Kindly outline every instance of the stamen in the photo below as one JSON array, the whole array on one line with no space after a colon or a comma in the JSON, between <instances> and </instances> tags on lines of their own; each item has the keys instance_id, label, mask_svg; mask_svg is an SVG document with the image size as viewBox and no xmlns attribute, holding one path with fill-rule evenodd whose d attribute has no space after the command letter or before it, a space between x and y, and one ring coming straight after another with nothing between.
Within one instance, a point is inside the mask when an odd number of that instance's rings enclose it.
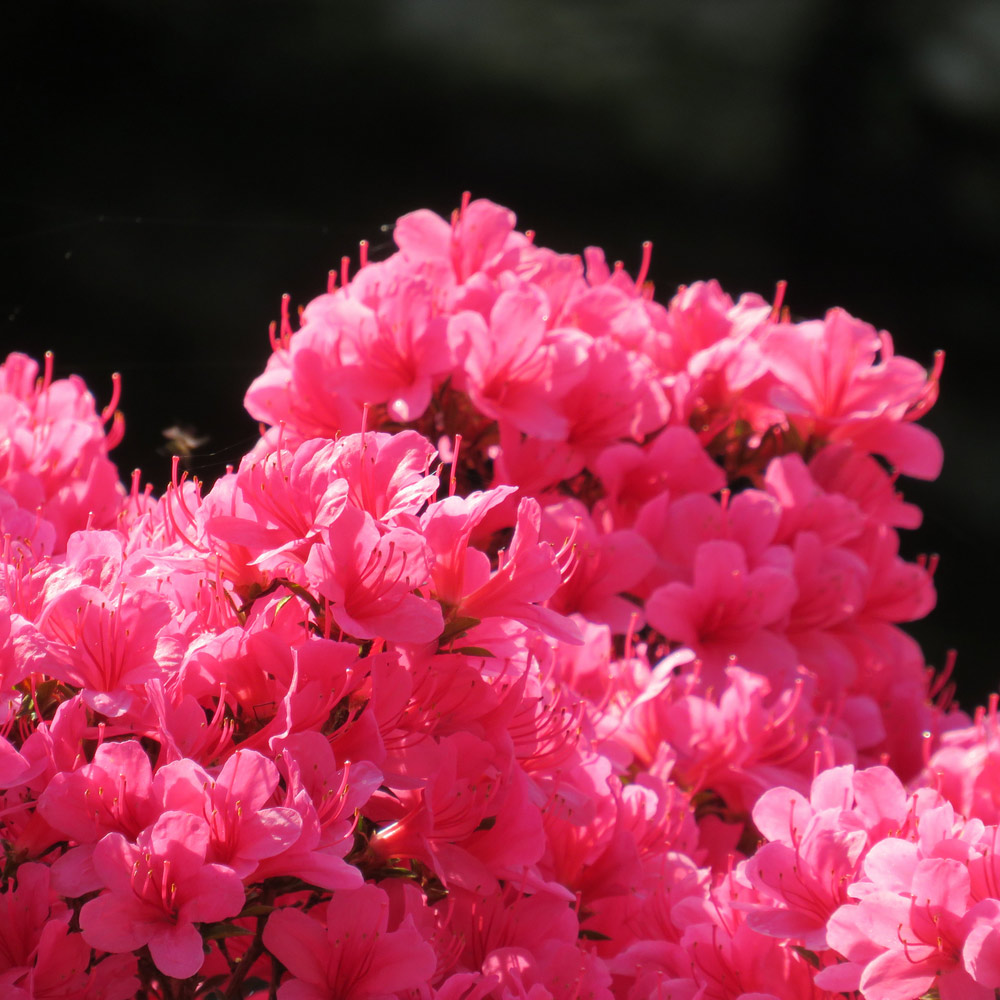
<instances>
[{"instance_id":1,"label":"stamen","mask_svg":"<svg viewBox=\"0 0 1000 1000\"><path fill-rule=\"evenodd\" d=\"M457 471L460 449L462 441L462 434L456 434L455 437L449 479L449 497L455 496L457 485Z\"/></svg>"},{"instance_id":2,"label":"stamen","mask_svg":"<svg viewBox=\"0 0 1000 1000\"><path fill-rule=\"evenodd\" d=\"M637 290L640 290L644 284L648 273L651 260L652 242L647 240L642 243L642 260L639 273L636 279L635 286Z\"/></svg>"},{"instance_id":3,"label":"stamen","mask_svg":"<svg viewBox=\"0 0 1000 1000\"><path fill-rule=\"evenodd\" d=\"M101 411L101 417L102 423L107 423L110 418L114 415L121 397L121 376L119 372L114 372L111 377L112 381L112 395L111 399L105 408Z\"/></svg>"},{"instance_id":4,"label":"stamen","mask_svg":"<svg viewBox=\"0 0 1000 1000\"><path fill-rule=\"evenodd\" d=\"M281 314L280 335L281 345L287 349L292 333L289 315L290 294L284 293L281 299Z\"/></svg>"},{"instance_id":5,"label":"stamen","mask_svg":"<svg viewBox=\"0 0 1000 1000\"><path fill-rule=\"evenodd\" d=\"M39 392L43 393L47 391L52 381L54 360L54 355L52 351L46 351L44 357L44 373L42 382Z\"/></svg>"},{"instance_id":6,"label":"stamen","mask_svg":"<svg viewBox=\"0 0 1000 1000\"><path fill-rule=\"evenodd\" d=\"M782 306L787 287L787 281L782 279L776 283L774 302L769 318L770 322L777 322L781 314Z\"/></svg>"}]
</instances>

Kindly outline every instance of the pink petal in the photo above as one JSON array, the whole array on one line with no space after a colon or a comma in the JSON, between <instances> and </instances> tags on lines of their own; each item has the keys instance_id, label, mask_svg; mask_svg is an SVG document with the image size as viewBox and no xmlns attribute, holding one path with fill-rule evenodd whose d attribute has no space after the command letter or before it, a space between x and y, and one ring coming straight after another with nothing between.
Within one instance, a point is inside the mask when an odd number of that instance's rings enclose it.
<instances>
[{"instance_id":1,"label":"pink petal","mask_svg":"<svg viewBox=\"0 0 1000 1000\"><path fill-rule=\"evenodd\" d=\"M263 944L296 978L313 985L323 987L328 985L328 963L330 943L325 928L317 921L296 910L287 908L274 911L269 917L263 933ZM325 999L330 994L328 989L323 995Z\"/></svg>"},{"instance_id":2,"label":"pink petal","mask_svg":"<svg viewBox=\"0 0 1000 1000\"><path fill-rule=\"evenodd\" d=\"M934 984L940 959L936 954L917 962L901 950L886 952L869 963L861 977L860 988L866 1000L912 1000L921 996Z\"/></svg>"},{"instance_id":3,"label":"pink petal","mask_svg":"<svg viewBox=\"0 0 1000 1000\"><path fill-rule=\"evenodd\" d=\"M201 922L211 922L228 918L240 912L245 902L245 893L242 882L232 869L219 864L205 864L185 885L185 896L178 913L178 919Z\"/></svg>"},{"instance_id":4,"label":"pink petal","mask_svg":"<svg viewBox=\"0 0 1000 1000\"><path fill-rule=\"evenodd\" d=\"M134 951L148 942L162 924L162 912L157 916L148 906L131 897L113 893L100 896L84 904L80 916L80 925L84 938L92 947L114 953Z\"/></svg>"},{"instance_id":5,"label":"pink petal","mask_svg":"<svg viewBox=\"0 0 1000 1000\"><path fill-rule=\"evenodd\" d=\"M753 820L759 831L770 841L777 841L787 844L792 843L794 830L801 836L813 814L813 809L809 802L799 793L789 788L782 787L770 789L764 793L753 808Z\"/></svg>"},{"instance_id":6,"label":"pink petal","mask_svg":"<svg viewBox=\"0 0 1000 1000\"><path fill-rule=\"evenodd\" d=\"M175 925L166 923L149 941L149 950L155 964L160 971L169 976L179 979L185 979L195 974L202 966L205 956L202 936L190 922L181 922Z\"/></svg>"}]
</instances>

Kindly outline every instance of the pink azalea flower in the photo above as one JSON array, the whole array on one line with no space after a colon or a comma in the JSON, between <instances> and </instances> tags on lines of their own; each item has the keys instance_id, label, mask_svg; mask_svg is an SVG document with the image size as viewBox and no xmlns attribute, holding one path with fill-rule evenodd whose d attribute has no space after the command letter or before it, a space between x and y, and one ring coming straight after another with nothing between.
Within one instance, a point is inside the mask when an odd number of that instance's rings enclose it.
<instances>
[{"instance_id":1,"label":"pink azalea flower","mask_svg":"<svg viewBox=\"0 0 1000 1000\"><path fill-rule=\"evenodd\" d=\"M550 306L544 294L532 285L523 285L500 293L487 320L477 313L469 311L457 314L451 321L451 336L464 336L470 344L465 363L469 395L478 410L491 418L508 420L524 433L546 440L565 440L569 430L569 421L559 410L558 402L584 375L588 339L571 329L548 331L546 325Z\"/></svg>"},{"instance_id":2,"label":"pink azalea flower","mask_svg":"<svg viewBox=\"0 0 1000 1000\"><path fill-rule=\"evenodd\" d=\"M848 900L846 889L857 878L869 840L862 819L850 809L855 796L851 782L853 767L841 767L825 772L813 782L812 802L807 802L795 790L774 787L763 794L753 808L754 824L769 840L741 868L751 886L784 906L759 906L748 915L748 925L762 934L799 941L811 951L820 952L827 948L826 925L833 912Z\"/></svg>"},{"instance_id":3,"label":"pink azalea flower","mask_svg":"<svg viewBox=\"0 0 1000 1000\"><path fill-rule=\"evenodd\" d=\"M641 441L664 426L669 415L669 404L660 386L653 376L652 365L641 355L624 350L609 337L601 337L590 342L582 378L572 386L560 402L560 411L569 421L566 442L589 466L607 446L623 440Z\"/></svg>"},{"instance_id":4,"label":"pink azalea flower","mask_svg":"<svg viewBox=\"0 0 1000 1000\"><path fill-rule=\"evenodd\" d=\"M714 281L681 288L666 308L653 300L647 245L637 279L590 247L581 258L538 247L504 207L467 197L449 222L423 210L398 220L396 255L331 281L293 330L286 296L266 370L247 391L247 409L271 425L239 466L208 489L175 471L160 499L135 476L126 496L107 455L122 431L113 400L101 415L83 384L14 354L0 365L0 826L9 879L0 899L0 995L15 1000L123 1000L188 978L188 992L259 993L267 979L280 1000L649 1000L810 1000L846 992L868 1000L989 1000L1000 987L1000 829L996 703L968 720L899 625L933 606L932 565L900 559L897 530L920 522L880 463L930 478L940 465L940 445L914 422L934 402L939 374L894 355L891 339L839 310L797 325L758 295L732 300ZM442 491L435 459L451 466L451 488Z\"/></svg>"},{"instance_id":5,"label":"pink azalea flower","mask_svg":"<svg viewBox=\"0 0 1000 1000\"><path fill-rule=\"evenodd\" d=\"M264 929L264 945L286 968L291 976L278 990L279 1000L372 1000L414 987L426 981L435 970L436 959L433 949L414 928L410 916L396 929L389 930L389 899L382 890L371 884L352 890L338 890L326 909L324 924L295 909L286 908L272 912Z\"/></svg>"},{"instance_id":6,"label":"pink azalea flower","mask_svg":"<svg viewBox=\"0 0 1000 1000\"><path fill-rule=\"evenodd\" d=\"M303 313L303 332L317 325L331 336L330 348L323 355L330 387L360 404L385 404L390 419L404 423L417 420L428 407L434 385L455 365L447 329L447 317L439 314L435 286L424 278L406 274L397 258L365 267L346 291L314 300Z\"/></svg>"},{"instance_id":7,"label":"pink azalea flower","mask_svg":"<svg viewBox=\"0 0 1000 1000\"><path fill-rule=\"evenodd\" d=\"M608 624L617 634L625 634L629 629L643 627L642 609L622 595L632 591L646 575L655 559L651 546L636 532L628 529L603 533L598 531L584 505L576 501L569 500L545 507L542 537L560 547L572 541L573 549L572 562L567 578L548 602L548 606L563 614L579 613L590 621Z\"/></svg>"},{"instance_id":8,"label":"pink azalea flower","mask_svg":"<svg viewBox=\"0 0 1000 1000\"><path fill-rule=\"evenodd\" d=\"M313 547L306 562L306 575L314 587L330 601L330 613L336 624L348 634L360 639L382 638L392 641L420 643L430 641L440 635L444 626L440 606L413 592L428 582L430 574L430 552L421 535L407 528L395 528L382 532L370 515L349 504L322 535L323 541Z\"/></svg>"},{"instance_id":9,"label":"pink azalea flower","mask_svg":"<svg viewBox=\"0 0 1000 1000\"><path fill-rule=\"evenodd\" d=\"M864 450L883 455L904 474L932 480L939 474L942 460L941 444L931 432L908 421L920 410L929 385L929 374L917 363L894 355L891 338L839 309L832 309L822 321L772 325L759 342L769 368L781 384L771 390L771 402L785 412L804 440L852 441Z\"/></svg>"},{"instance_id":10,"label":"pink azalea flower","mask_svg":"<svg viewBox=\"0 0 1000 1000\"><path fill-rule=\"evenodd\" d=\"M416 856L432 867L444 883L486 893L496 888L496 878L509 871L520 871L538 860L544 848L541 816L522 771L511 766L492 744L463 731L442 739L433 778L415 792L396 791L401 808L399 817L379 831L371 844L380 857ZM480 829L486 819L491 821Z\"/></svg>"},{"instance_id":11,"label":"pink azalea flower","mask_svg":"<svg viewBox=\"0 0 1000 1000\"><path fill-rule=\"evenodd\" d=\"M674 780L695 793L710 788L737 814L749 812L756 800L770 787L788 785L805 790L817 755L826 760L836 755L837 746L819 726L810 702L808 677L772 696L772 686L765 677L732 666L725 671L727 686L717 695L714 684L704 694L697 694L698 676L673 676L673 671L690 661L691 651L680 650L657 665L644 690L627 704L615 737L628 745L649 769L661 763ZM661 747L669 746L671 753L664 759Z\"/></svg>"},{"instance_id":12,"label":"pink azalea flower","mask_svg":"<svg viewBox=\"0 0 1000 1000\"><path fill-rule=\"evenodd\" d=\"M83 746L87 733L87 711L79 694L58 705L52 722L40 722L21 745L21 756L28 764L27 773L18 773L15 784L0 799L0 829L8 851L15 857L26 858L41 857L64 837L49 825L37 809L31 808L50 781L60 772L70 772L86 763Z\"/></svg>"},{"instance_id":13,"label":"pink azalea flower","mask_svg":"<svg viewBox=\"0 0 1000 1000\"><path fill-rule=\"evenodd\" d=\"M869 516L892 527L915 529L922 523L922 512L916 505L904 502L901 494L895 490L895 477L890 477L871 455L845 443L829 445L818 452L809 462L809 470L815 483L829 494L842 496L853 501Z\"/></svg>"},{"instance_id":14,"label":"pink azalea flower","mask_svg":"<svg viewBox=\"0 0 1000 1000\"><path fill-rule=\"evenodd\" d=\"M509 551L500 568L488 581L463 599L458 614L482 620L490 616L507 617L532 625L563 641L579 642L578 631L571 621L540 605L557 589L562 579L552 546L540 540L541 512L536 501L525 498L519 503L516 527Z\"/></svg>"},{"instance_id":15,"label":"pink azalea flower","mask_svg":"<svg viewBox=\"0 0 1000 1000\"><path fill-rule=\"evenodd\" d=\"M725 486L725 474L705 452L693 431L685 427L667 427L645 449L630 443L622 443L603 449L594 462L594 470L604 486L605 498L597 506L610 512L616 527L632 527L641 505L667 492L675 499L691 492L709 494L717 492Z\"/></svg>"},{"instance_id":16,"label":"pink azalea flower","mask_svg":"<svg viewBox=\"0 0 1000 1000\"><path fill-rule=\"evenodd\" d=\"M784 568L765 565L749 570L745 551L738 543L719 539L703 543L695 553L692 583L673 582L659 588L645 602L649 623L668 638L682 643L695 650L714 674L733 658L744 667L784 680L796 669L798 657L782 633L798 592L794 580Z\"/></svg>"},{"instance_id":17,"label":"pink azalea flower","mask_svg":"<svg viewBox=\"0 0 1000 1000\"><path fill-rule=\"evenodd\" d=\"M116 600L88 584L64 592L47 605L39 623L41 630L57 643L52 649L60 663L53 674L82 688L84 701L97 712L113 717L123 714L132 703L133 696L128 688L161 675L164 669L155 658L160 631L171 621L171 610L166 601L147 590L124 590Z\"/></svg>"},{"instance_id":18,"label":"pink azalea flower","mask_svg":"<svg viewBox=\"0 0 1000 1000\"><path fill-rule=\"evenodd\" d=\"M352 433L361 430L362 405L342 393L329 393L329 378L336 375L333 365L336 335L323 326L312 326L293 334L289 325L281 342L276 344L263 373L252 382L244 398L244 404L249 414L255 419L274 426L282 425L301 441L311 438L332 438L343 432Z\"/></svg>"},{"instance_id":19,"label":"pink azalea flower","mask_svg":"<svg viewBox=\"0 0 1000 1000\"><path fill-rule=\"evenodd\" d=\"M488 582L490 575L490 562L487 554L469 546L472 534L491 511L517 491L512 486L500 486L485 492L475 492L466 497L451 496L430 505L420 518L421 529L426 541L434 555L434 563L431 570L432 586L436 597L446 605L456 606L462 597Z\"/></svg>"},{"instance_id":20,"label":"pink azalea flower","mask_svg":"<svg viewBox=\"0 0 1000 1000\"><path fill-rule=\"evenodd\" d=\"M119 833L108 833L94 850L93 865L108 891L83 905L79 921L85 940L93 947L114 953L130 952L147 945L159 971L176 978L186 978L197 972L204 960L202 937L194 923L218 921L235 915L243 907L245 896L239 876L231 868L204 862L210 841L210 828L204 819L183 812L166 811L131 844Z\"/></svg>"},{"instance_id":21,"label":"pink azalea flower","mask_svg":"<svg viewBox=\"0 0 1000 1000\"><path fill-rule=\"evenodd\" d=\"M968 869L961 862L948 858L925 858L907 872L907 860L900 859L904 867L897 870L909 887L905 895L884 889L867 893L858 905L838 910L839 921L831 926L830 943L842 954L865 962L857 986L866 1000L911 1000L936 985L942 1000L992 1000L993 988L977 983L963 965L963 947L980 914L970 905ZM894 860L887 850L879 854L879 864L892 865ZM865 961L867 941L876 947L879 953Z\"/></svg>"},{"instance_id":22,"label":"pink azalea flower","mask_svg":"<svg viewBox=\"0 0 1000 1000\"><path fill-rule=\"evenodd\" d=\"M153 795L151 767L148 756L137 740L103 743L95 752L93 761L75 771L57 773L39 798L37 810L52 827L77 844L54 862L52 869L57 889L68 896L79 896L99 888L103 885L92 866L94 846L109 832L119 832L131 841L147 826L153 823L163 808Z\"/></svg>"},{"instance_id":23,"label":"pink azalea flower","mask_svg":"<svg viewBox=\"0 0 1000 1000\"><path fill-rule=\"evenodd\" d=\"M38 511L46 524L41 535L50 538L54 550L63 551L68 537L76 530L113 527L123 493L114 464L106 453L121 440L125 422L115 412L121 382L115 381L114 397L103 415L97 413L93 397L79 377L52 380L52 356L48 354L44 372L40 378L38 363L24 355L13 353L0 366L0 489L13 498L17 506L33 514ZM109 434L105 435L104 424L115 415Z\"/></svg>"},{"instance_id":24,"label":"pink azalea flower","mask_svg":"<svg viewBox=\"0 0 1000 1000\"><path fill-rule=\"evenodd\" d=\"M815 533L828 545L838 545L859 535L865 526L864 516L858 504L840 492L829 491L821 487L813 477L813 467L806 465L799 454L791 454L773 459L768 465L764 477L764 488L780 504L781 518L775 541L788 544L799 532L808 531Z\"/></svg>"},{"instance_id":25,"label":"pink azalea flower","mask_svg":"<svg viewBox=\"0 0 1000 1000\"><path fill-rule=\"evenodd\" d=\"M50 823L69 838L81 844L96 843L108 832L119 832L132 841L147 826L152 824L161 810L152 793L152 772L148 755L137 740L106 742L96 749L92 762L73 772L61 772L55 775L40 798L38 808Z\"/></svg>"},{"instance_id":26,"label":"pink azalea flower","mask_svg":"<svg viewBox=\"0 0 1000 1000\"><path fill-rule=\"evenodd\" d=\"M369 433L342 436L335 444L331 457L331 470L348 483L347 497L352 503L378 520L389 523L399 514L418 514L423 506L436 493L439 483L438 476L427 473L436 453L429 441L414 431L404 431L395 434Z\"/></svg>"},{"instance_id":27,"label":"pink azalea flower","mask_svg":"<svg viewBox=\"0 0 1000 1000\"><path fill-rule=\"evenodd\" d=\"M344 861L344 857L352 847L356 810L368 800L382 778L378 769L368 761L338 766L328 740L318 732L310 731L272 739L271 744L278 765L286 780L285 809L294 810L300 820L301 834L289 848L260 862L256 872L257 879L291 874L311 884L332 890L358 887L364 878L358 869Z\"/></svg>"},{"instance_id":28,"label":"pink azalea flower","mask_svg":"<svg viewBox=\"0 0 1000 1000\"><path fill-rule=\"evenodd\" d=\"M58 903L53 909L50 893L50 872L44 864L27 863L18 868L16 888L10 881L0 902L0 984L14 982L30 969L40 940L47 926L59 924L64 930L72 914Z\"/></svg>"},{"instance_id":29,"label":"pink azalea flower","mask_svg":"<svg viewBox=\"0 0 1000 1000\"><path fill-rule=\"evenodd\" d=\"M279 448L261 460L244 460L235 481L241 509L239 516L212 511L204 526L210 537L244 546L254 558L254 563L276 573L303 561L322 528L331 524L346 502L348 485L332 468L335 443L325 439L312 439L301 444L292 451ZM214 488L207 501L213 500Z\"/></svg>"},{"instance_id":30,"label":"pink azalea flower","mask_svg":"<svg viewBox=\"0 0 1000 1000\"><path fill-rule=\"evenodd\" d=\"M584 457L564 440L543 439L523 433L512 420L500 419L498 425L500 443L494 466L494 475L492 483L496 488L506 484L515 484L523 495L541 496L562 481L571 479L582 471L584 464Z\"/></svg>"},{"instance_id":31,"label":"pink azalea flower","mask_svg":"<svg viewBox=\"0 0 1000 1000\"><path fill-rule=\"evenodd\" d=\"M483 199L470 201L465 197L461 211L456 213L450 224L429 210L421 209L401 217L394 228L393 237L404 258L412 262L439 261L447 264L456 282L464 282L479 270L491 271L504 252L528 244L523 236L513 231L517 217L510 210Z\"/></svg>"},{"instance_id":32,"label":"pink azalea flower","mask_svg":"<svg viewBox=\"0 0 1000 1000\"><path fill-rule=\"evenodd\" d=\"M302 826L299 814L293 809L268 805L279 783L280 776L274 763L256 751L238 749L226 762L215 778L191 760L182 760L161 768L155 777L164 810L179 810L203 817L210 826L210 838L206 859L232 869L244 880L248 880L262 860L282 853L299 838Z\"/></svg>"}]
</instances>

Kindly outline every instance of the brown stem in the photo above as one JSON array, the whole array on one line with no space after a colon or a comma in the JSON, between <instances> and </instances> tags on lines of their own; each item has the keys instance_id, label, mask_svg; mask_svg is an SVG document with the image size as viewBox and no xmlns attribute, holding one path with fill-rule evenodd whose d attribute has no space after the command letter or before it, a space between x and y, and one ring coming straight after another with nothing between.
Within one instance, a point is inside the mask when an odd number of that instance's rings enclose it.
<instances>
[{"instance_id":1,"label":"brown stem","mask_svg":"<svg viewBox=\"0 0 1000 1000\"><path fill-rule=\"evenodd\" d=\"M268 917L266 913L256 917L256 924L254 937L247 951L233 973L228 986L224 994L224 1000L237 1000L241 995L241 988L253 965L264 951L262 936ZM266 884L257 901L260 904L269 905L278 891L276 886Z\"/></svg>"},{"instance_id":2,"label":"brown stem","mask_svg":"<svg viewBox=\"0 0 1000 1000\"><path fill-rule=\"evenodd\" d=\"M277 993L278 987L284 968L282 964L273 954L271 957L272 971L271 979L268 990L268 1000L277 1000Z\"/></svg>"},{"instance_id":3,"label":"brown stem","mask_svg":"<svg viewBox=\"0 0 1000 1000\"><path fill-rule=\"evenodd\" d=\"M262 932L267 919L267 916L259 916L257 920L254 938L247 951L231 976L229 984L224 994L224 1000L237 1000L241 995L241 987L252 966L263 952Z\"/></svg>"},{"instance_id":4,"label":"brown stem","mask_svg":"<svg viewBox=\"0 0 1000 1000\"><path fill-rule=\"evenodd\" d=\"M224 938L219 938L217 942L218 948L225 959L230 969L230 973L234 972L237 964L230 955Z\"/></svg>"}]
</instances>

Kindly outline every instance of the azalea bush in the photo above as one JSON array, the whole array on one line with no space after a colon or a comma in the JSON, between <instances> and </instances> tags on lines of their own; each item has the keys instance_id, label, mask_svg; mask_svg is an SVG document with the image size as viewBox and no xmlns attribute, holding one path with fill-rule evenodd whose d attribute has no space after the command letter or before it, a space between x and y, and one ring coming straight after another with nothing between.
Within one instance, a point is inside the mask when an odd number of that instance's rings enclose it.
<instances>
[{"instance_id":1,"label":"azalea bush","mask_svg":"<svg viewBox=\"0 0 1000 1000\"><path fill-rule=\"evenodd\" d=\"M714 281L681 288L664 306L646 280L649 246L636 279L591 247L580 258L539 247L504 207L467 198L449 222L424 209L399 219L389 259L344 266L293 323L286 298L266 367L245 395L262 436L240 463L210 485L175 470L165 489L121 484L108 454L123 434L116 393L101 413L83 383L14 353L0 368L0 812L5 881L0 908L0 995L11 1000L276 997L285 1000L798 1000L816 998L987 1000L1000 989L1000 736L996 699L970 717L950 703L950 686L901 627L934 606L933 563L900 558L898 532L920 524L896 477L936 478L943 458L936 436L915 422L935 402L941 366L896 356L890 336L836 308L821 319L794 321L783 304L751 293L734 302Z\"/></svg>"}]
</instances>

